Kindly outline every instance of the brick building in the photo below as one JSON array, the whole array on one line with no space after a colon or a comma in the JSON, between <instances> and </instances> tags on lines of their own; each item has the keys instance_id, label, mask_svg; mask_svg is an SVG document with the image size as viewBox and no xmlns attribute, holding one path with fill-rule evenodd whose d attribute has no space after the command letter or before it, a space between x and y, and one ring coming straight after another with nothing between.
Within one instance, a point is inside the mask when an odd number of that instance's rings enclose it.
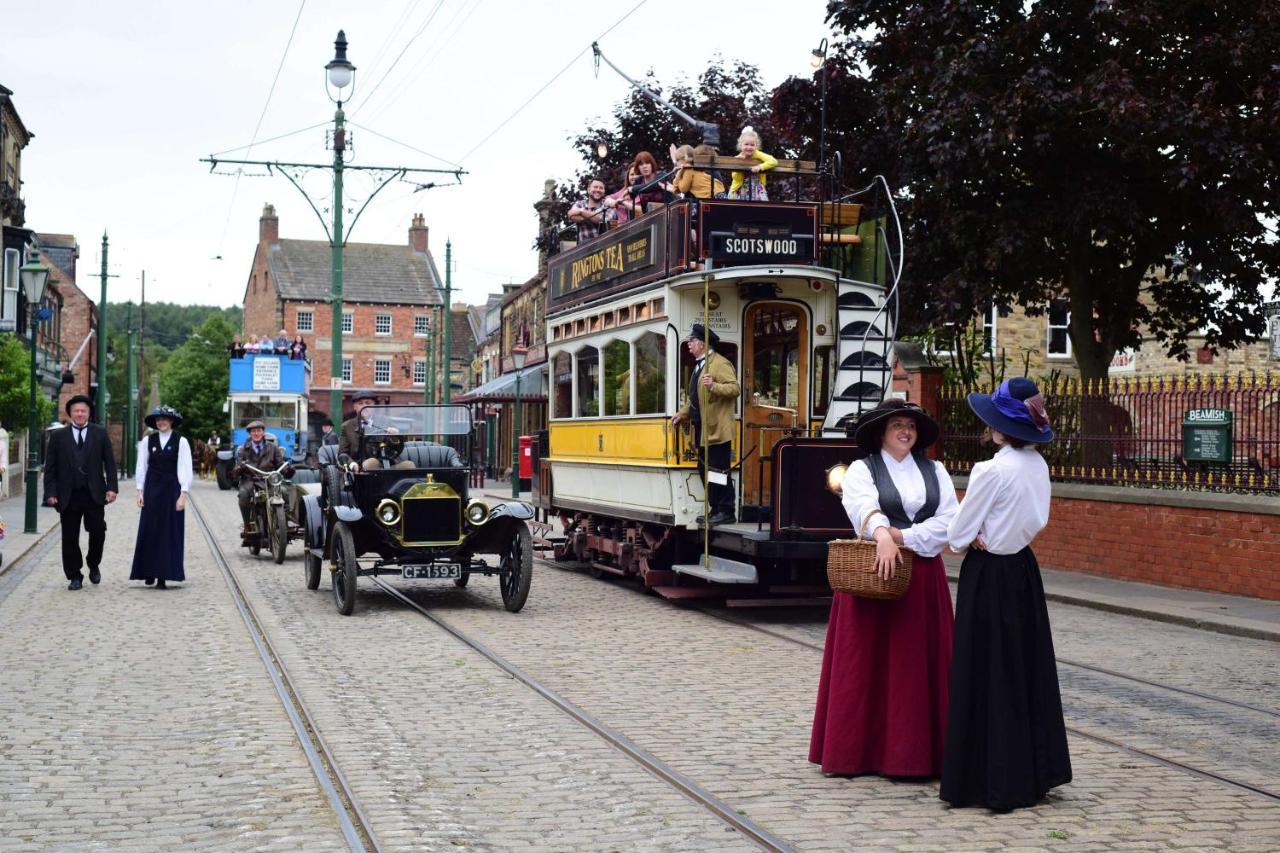
<instances>
[{"instance_id":1,"label":"brick building","mask_svg":"<svg viewBox=\"0 0 1280 853\"><path fill-rule=\"evenodd\" d=\"M405 244L347 243L344 254L342 394L347 401L355 390L371 390L387 403L422 402L429 365L442 365L441 317L443 284L428 245L429 231L420 213L413 218ZM259 221L259 240L244 295L244 335L273 336L283 327L290 338L300 333L307 344L311 376L311 409L328 413L331 390L331 250L327 241L280 239L276 210L268 203Z\"/></svg>"},{"instance_id":2,"label":"brick building","mask_svg":"<svg viewBox=\"0 0 1280 853\"><path fill-rule=\"evenodd\" d=\"M46 299L55 310L51 340L56 342L61 385L57 400L57 413L62 415L67 400L78 394L93 396L98 380L96 335L98 327L98 306L75 283L79 246L73 234L36 234L42 260L51 268Z\"/></svg>"}]
</instances>

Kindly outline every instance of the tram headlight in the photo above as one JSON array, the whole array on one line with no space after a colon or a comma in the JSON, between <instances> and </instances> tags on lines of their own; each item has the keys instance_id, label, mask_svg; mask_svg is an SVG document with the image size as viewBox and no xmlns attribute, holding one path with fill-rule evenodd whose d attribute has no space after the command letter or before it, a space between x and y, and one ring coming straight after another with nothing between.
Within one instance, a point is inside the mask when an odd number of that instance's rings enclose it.
<instances>
[{"instance_id":1,"label":"tram headlight","mask_svg":"<svg viewBox=\"0 0 1280 853\"><path fill-rule=\"evenodd\" d=\"M398 523L401 517L401 510L397 501L388 498L381 501L377 506L375 510L375 515L378 521L385 526L391 527Z\"/></svg>"},{"instance_id":2,"label":"tram headlight","mask_svg":"<svg viewBox=\"0 0 1280 853\"><path fill-rule=\"evenodd\" d=\"M472 500L467 505L465 512L468 521L473 525L477 526L483 524L488 519L490 510L488 506L483 502L479 500Z\"/></svg>"},{"instance_id":3,"label":"tram headlight","mask_svg":"<svg viewBox=\"0 0 1280 853\"><path fill-rule=\"evenodd\" d=\"M827 469L825 473L825 484L828 491L837 496L842 496L842 484L849 466L844 463L839 463Z\"/></svg>"}]
</instances>

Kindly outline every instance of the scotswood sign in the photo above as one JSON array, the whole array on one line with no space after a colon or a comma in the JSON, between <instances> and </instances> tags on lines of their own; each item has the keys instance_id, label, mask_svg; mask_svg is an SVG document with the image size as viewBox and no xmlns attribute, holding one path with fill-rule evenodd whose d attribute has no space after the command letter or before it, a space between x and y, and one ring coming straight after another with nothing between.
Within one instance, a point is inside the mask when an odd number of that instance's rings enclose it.
<instances>
[{"instance_id":1,"label":"scotswood sign","mask_svg":"<svg viewBox=\"0 0 1280 853\"><path fill-rule=\"evenodd\" d=\"M763 203L702 202L699 213L702 255L720 265L775 263L812 264L816 256L817 205L779 205Z\"/></svg>"}]
</instances>

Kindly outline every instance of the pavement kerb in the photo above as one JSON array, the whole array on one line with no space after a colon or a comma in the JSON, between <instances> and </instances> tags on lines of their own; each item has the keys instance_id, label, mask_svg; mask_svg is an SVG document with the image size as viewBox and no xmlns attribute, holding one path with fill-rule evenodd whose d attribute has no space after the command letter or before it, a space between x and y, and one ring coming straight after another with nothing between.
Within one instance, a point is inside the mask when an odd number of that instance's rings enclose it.
<instances>
[{"instance_id":1,"label":"pavement kerb","mask_svg":"<svg viewBox=\"0 0 1280 853\"><path fill-rule=\"evenodd\" d=\"M29 542L22 550L16 553L4 552L3 563L0 567L0 578L8 573L14 566L19 564L30 554L42 545L58 528L59 524L56 520L49 528L36 534L34 539Z\"/></svg>"}]
</instances>

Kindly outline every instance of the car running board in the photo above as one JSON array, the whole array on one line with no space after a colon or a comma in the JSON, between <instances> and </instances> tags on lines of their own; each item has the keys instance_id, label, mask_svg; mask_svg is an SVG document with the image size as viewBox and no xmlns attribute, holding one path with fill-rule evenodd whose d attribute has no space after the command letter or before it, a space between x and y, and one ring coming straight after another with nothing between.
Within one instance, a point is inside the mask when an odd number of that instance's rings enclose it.
<instances>
[{"instance_id":1,"label":"car running board","mask_svg":"<svg viewBox=\"0 0 1280 853\"><path fill-rule=\"evenodd\" d=\"M672 570L678 573L698 577L713 583L752 584L759 582L755 565L710 554L708 558L700 558L696 564L678 564L672 566Z\"/></svg>"}]
</instances>

